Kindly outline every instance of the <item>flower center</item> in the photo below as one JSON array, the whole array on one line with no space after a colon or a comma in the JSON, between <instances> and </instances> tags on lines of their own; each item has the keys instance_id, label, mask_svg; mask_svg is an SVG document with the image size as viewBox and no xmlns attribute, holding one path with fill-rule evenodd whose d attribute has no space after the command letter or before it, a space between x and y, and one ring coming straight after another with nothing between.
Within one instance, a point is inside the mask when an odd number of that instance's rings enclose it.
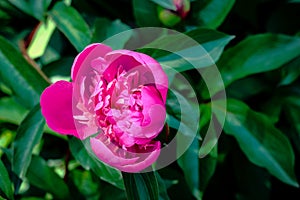
<instances>
[{"instance_id":1,"label":"flower center","mask_svg":"<svg viewBox=\"0 0 300 200\"><path fill-rule=\"evenodd\" d=\"M142 111L143 111L143 103L141 99L141 90L143 86L138 85L139 75L138 71L131 72L129 73L123 70L123 66L119 66L117 75L109 82L105 80L104 76L100 76L97 84L96 85L92 96L94 104L94 110L96 113L97 121L102 129L104 134L113 142L125 149L134 145L135 143L134 136L134 132L137 127L141 126L144 118Z\"/></svg>"}]
</instances>

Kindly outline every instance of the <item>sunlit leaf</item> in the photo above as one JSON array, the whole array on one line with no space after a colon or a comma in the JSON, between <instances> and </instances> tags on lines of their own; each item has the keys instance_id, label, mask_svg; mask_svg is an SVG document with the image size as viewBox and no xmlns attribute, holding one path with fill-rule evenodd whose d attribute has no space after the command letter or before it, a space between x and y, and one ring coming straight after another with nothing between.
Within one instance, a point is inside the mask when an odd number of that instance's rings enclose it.
<instances>
[{"instance_id":1,"label":"sunlit leaf","mask_svg":"<svg viewBox=\"0 0 300 200\"><path fill-rule=\"evenodd\" d=\"M35 59L42 56L44 53L46 49L50 39L55 29L55 25L51 19L47 19L45 22L41 22L38 27L29 46L27 50L28 51L28 55L33 59Z\"/></svg>"}]
</instances>

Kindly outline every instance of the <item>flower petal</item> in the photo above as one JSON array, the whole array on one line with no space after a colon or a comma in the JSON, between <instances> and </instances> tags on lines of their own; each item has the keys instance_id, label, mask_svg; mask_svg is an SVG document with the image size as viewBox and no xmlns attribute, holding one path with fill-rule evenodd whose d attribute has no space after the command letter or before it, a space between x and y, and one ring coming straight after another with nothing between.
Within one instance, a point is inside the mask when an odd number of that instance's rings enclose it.
<instances>
[{"instance_id":1,"label":"flower petal","mask_svg":"<svg viewBox=\"0 0 300 200\"><path fill-rule=\"evenodd\" d=\"M121 153L116 153L111 149L114 148L118 148L118 147L113 144L108 144L110 145L105 144L102 140L102 136L99 137L101 138L90 138L90 141L91 147L96 156L102 161L109 165L118 169L122 171L129 172L139 172L150 166L152 163L156 161L160 153L160 142L156 141L154 143L151 152L146 152L148 153L143 152L139 153L140 152L134 153L119 148L118 151L124 151ZM135 156L137 157L130 158L126 158L118 156L120 155Z\"/></svg>"},{"instance_id":2,"label":"flower petal","mask_svg":"<svg viewBox=\"0 0 300 200\"><path fill-rule=\"evenodd\" d=\"M77 56L74 61L71 71L71 77L73 81L75 81L77 74L80 68L84 65L88 67L90 67L90 65L91 61L99 57L103 57L102 58L109 52L112 51L111 47L105 45L100 43L95 43L88 46L79 54Z\"/></svg>"},{"instance_id":3,"label":"flower petal","mask_svg":"<svg viewBox=\"0 0 300 200\"><path fill-rule=\"evenodd\" d=\"M139 162L136 162L135 164L119 166L118 169L122 171L133 173L135 173L140 172L148 167L154 163L158 158L160 154L160 143L159 141L155 141L153 150L149 153L140 153L139 156L140 154Z\"/></svg>"},{"instance_id":4,"label":"flower petal","mask_svg":"<svg viewBox=\"0 0 300 200\"><path fill-rule=\"evenodd\" d=\"M90 141L91 147L96 156L102 161L112 166L117 168L122 165L126 165L135 163L138 159L138 157L130 158L124 158L119 156L111 149L115 148L117 152L118 151L126 151L121 148L111 143L108 145L103 142L105 141L102 141L105 136L102 136L99 138L100 137L96 138L97 137L90 138ZM122 152L121 154L126 154Z\"/></svg>"},{"instance_id":5,"label":"flower petal","mask_svg":"<svg viewBox=\"0 0 300 200\"><path fill-rule=\"evenodd\" d=\"M164 126L166 115L166 110L161 98L157 90L154 86L144 86L141 91L141 99L143 103L143 112L144 118L143 122L141 125L140 133L136 132L136 137L147 138L153 138L157 136L163 128Z\"/></svg>"},{"instance_id":6,"label":"flower petal","mask_svg":"<svg viewBox=\"0 0 300 200\"><path fill-rule=\"evenodd\" d=\"M72 83L65 81L59 81L46 88L43 92L41 96L40 102L41 106L41 111L46 120L46 121L50 128L59 133L72 135L78 137L74 122L72 111L72 92L73 88Z\"/></svg>"},{"instance_id":7,"label":"flower petal","mask_svg":"<svg viewBox=\"0 0 300 200\"><path fill-rule=\"evenodd\" d=\"M122 65L126 71L135 70L141 71L140 67L142 66L146 67L151 71L154 78L154 83L145 83L148 84L155 84L161 95L164 102L165 103L166 102L168 87L168 78L166 74L163 70L160 64L155 60L149 56L145 54L128 50L115 50L105 55L105 59L114 64L114 68L116 68Z\"/></svg>"}]
</instances>

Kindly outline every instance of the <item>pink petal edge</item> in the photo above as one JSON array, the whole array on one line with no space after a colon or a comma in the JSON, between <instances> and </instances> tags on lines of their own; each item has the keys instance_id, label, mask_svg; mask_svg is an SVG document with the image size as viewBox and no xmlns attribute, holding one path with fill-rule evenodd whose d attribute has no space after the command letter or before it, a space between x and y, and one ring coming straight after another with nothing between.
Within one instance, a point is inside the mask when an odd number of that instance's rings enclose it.
<instances>
[{"instance_id":1,"label":"pink petal edge","mask_svg":"<svg viewBox=\"0 0 300 200\"><path fill-rule=\"evenodd\" d=\"M92 149L95 154L99 159L112 167L114 167L122 171L127 172L136 173L141 171L148 167L156 161L159 156L160 152L160 142L157 141L155 144L156 145L155 150L150 153L140 153L141 157L146 157L144 160L137 162L140 157L136 157L129 159L122 158L114 154L113 153L103 142L98 139L94 138L90 138L90 142Z\"/></svg>"},{"instance_id":2,"label":"pink petal edge","mask_svg":"<svg viewBox=\"0 0 300 200\"><path fill-rule=\"evenodd\" d=\"M144 66L148 66L152 73L155 79L155 83L157 88L160 92L162 96L164 103L166 102L168 87L168 78L166 74L159 63L156 60L149 56L145 54L128 50L116 50L109 52L105 57L106 59L111 61L116 59L121 56L129 56L133 58L139 63Z\"/></svg>"},{"instance_id":3,"label":"pink petal edge","mask_svg":"<svg viewBox=\"0 0 300 200\"><path fill-rule=\"evenodd\" d=\"M94 51L96 51L97 57L104 57L107 53L112 51L111 47L101 43L94 43L89 45L82 51L82 52L77 55L73 63L71 71L71 77L73 81L75 81L77 74L82 65L88 58L90 54Z\"/></svg>"},{"instance_id":4,"label":"pink petal edge","mask_svg":"<svg viewBox=\"0 0 300 200\"><path fill-rule=\"evenodd\" d=\"M78 137L76 129L73 118L72 109L72 92L73 88L72 83L65 81L58 81L45 89L41 95L40 103L42 115L44 116L49 127L53 130L61 134L74 135L72 136Z\"/></svg>"}]
</instances>

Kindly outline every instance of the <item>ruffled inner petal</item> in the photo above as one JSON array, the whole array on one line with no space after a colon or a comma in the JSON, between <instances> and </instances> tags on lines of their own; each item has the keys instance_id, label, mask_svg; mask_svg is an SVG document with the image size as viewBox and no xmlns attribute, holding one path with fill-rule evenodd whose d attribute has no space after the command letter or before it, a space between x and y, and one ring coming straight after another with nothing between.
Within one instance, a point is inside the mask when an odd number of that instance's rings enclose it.
<instances>
[{"instance_id":1,"label":"ruffled inner petal","mask_svg":"<svg viewBox=\"0 0 300 200\"><path fill-rule=\"evenodd\" d=\"M166 102L168 87L168 78L166 74L163 70L160 64L155 60L149 56L145 54L128 50L115 50L105 55L105 59L111 63L114 69L117 65L122 65L126 71L136 70L140 72L141 75L147 77L147 81L151 81L145 84L155 84L161 95L164 102L165 103ZM153 76L154 80L151 80ZM123 63L125 62L126 64Z\"/></svg>"}]
</instances>

